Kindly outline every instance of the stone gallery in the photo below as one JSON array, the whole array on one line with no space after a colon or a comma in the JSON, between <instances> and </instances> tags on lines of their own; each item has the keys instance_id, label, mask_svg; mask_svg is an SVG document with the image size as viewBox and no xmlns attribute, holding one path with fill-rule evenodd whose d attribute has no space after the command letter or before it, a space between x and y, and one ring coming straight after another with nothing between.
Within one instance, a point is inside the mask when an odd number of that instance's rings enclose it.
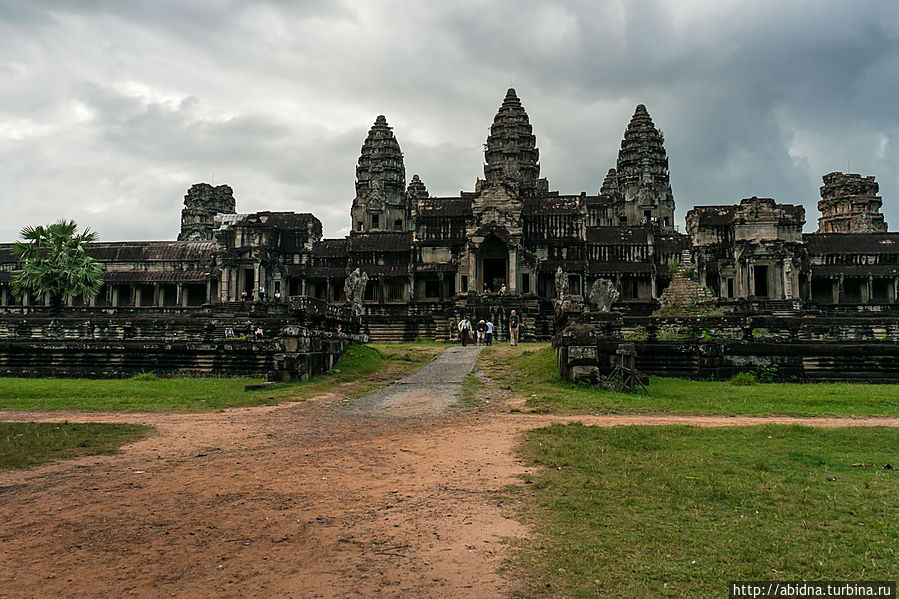
<instances>
[{"instance_id":1,"label":"stone gallery","mask_svg":"<svg viewBox=\"0 0 899 599\"><path fill-rule=\"evenodd\" d=\"M91 252L106 265L105 287L86 307L75 301L71 311L108 314L181 314L244 302L278 306L293 296L306 296L341 305L352 303L363 316L363 329L374 340L447 339L460 315L494 318L500 336L506 331L502 320L512 307L524 315L523 337L548 339L553 333L553 299L562 285L570 295L612 297L615 312L642 317L658 310L665 291L679 267L724 313L734 313L889 312L899 307L899 233L887 233L875 178L837 172L824 175L817 232L803 233L806 217L804 207L753 196L734 205L698 206L686 213L686 233L677 232L664 139L643 105L638 105L624 133L616 165L597 181L598 193L561 194L541 175L537 142L524 107L513 89L509 89L494 119L485 146L484 178L476 178L473 189L452 197L432 197L418 174L407 180L401 147L384 116L378 116L364 141L356 169L356 197L348 202L351 231L344 239L322 239L322 224L313 214L285 212L239 213L231 187L197 183L186 192L177 241L92 243ZM8 286L16 265L7 245L0 245L0 313L40 314L47 298L13 297ZM359 290L348 299L347 289Z\"/></svg>"}]
</instances>

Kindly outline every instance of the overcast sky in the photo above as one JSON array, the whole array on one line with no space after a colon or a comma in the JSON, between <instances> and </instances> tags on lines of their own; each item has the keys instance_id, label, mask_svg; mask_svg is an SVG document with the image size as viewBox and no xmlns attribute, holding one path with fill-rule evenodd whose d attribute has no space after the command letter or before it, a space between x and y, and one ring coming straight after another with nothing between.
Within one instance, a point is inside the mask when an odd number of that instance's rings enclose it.
<instances>
[{"instance_id":1,"label":"overcast sky","mask_svg":"<svg viewBox=\"0 0 899 599\"><path fill-rule=\"evenodd\" d=\"M891 230L899 229L899 7L897 0L608 0L549 2L521 0L251 2L236 0L68 1L0 0L0 241L14 240L22 226L71 218L98 231L102 240L175 239L186 189L200 181L233 186L239 212L270 210L312 212L323 221L326 236L346 234L359 149L377 114L385 114L403 149L408 180L419 173L432 195L456 195L482 176L483 146L488 129L508 87L515 87L531 119L541 156L541 172L560 193L597 192L606 171L614 164L622 135L637 103L644 103L665 136L679 223L694 204L732 203L754 194L805 205L809 230L816 228L818 191L823 173L841 169L878 177Z\"/></svg>"}]
</instances>

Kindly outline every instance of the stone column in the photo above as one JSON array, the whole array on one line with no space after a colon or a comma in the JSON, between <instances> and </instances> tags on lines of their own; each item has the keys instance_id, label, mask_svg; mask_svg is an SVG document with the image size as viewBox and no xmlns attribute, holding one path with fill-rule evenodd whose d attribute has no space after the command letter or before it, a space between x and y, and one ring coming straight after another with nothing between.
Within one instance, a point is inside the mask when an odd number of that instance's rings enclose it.
<instances>
[{"instance_id":1,"label":"stone column","mask_svg":"<svg viewBox=\"0 0 899 599\"><path fill-rule=\"evenodd\" d=\"M837 303L842 303L844 298L844 277L841 273L838 278L838 282Z\"/></svg>"},{"instance_id":2,"label":"stone column","mask_svg":"<svg viewBox=\"0 0 899 599\"><path fill-rule=\"evenodd\" d=\"M329 275L326 280L326 301L330 303L332 300L332 279Z\"/></svg>"},{"instance_id":3,"label":"stone column","mask_svg":"<svg viewBox=\"0 0 899 599\"><path fill-rule=\"evenodd\" d=\"M258 295L259 285L265 285L265 281L264 272L261 262L260 262L255 265L254 269L254 273L255 279L253 288L254 290L253 296L259 300L263 299ZM266 287L266 293L268 293L268 289Z\"/></svg>"},{"instance_id":4,"label":"stone column","mask_svg":"<svg viewBox=\"0 0 899 599\"><path fill-rule=\"evenodd\" d=\"M509 292L513 294L517 293L518 287L517 248L511 248L509 251L509 258L508 273L509 281L508 288Z\"/></svg>"},{"instance_id":5,"label":"stone column","mask_svg":"<svg viewBox=\"0 0 899 599\"><path fill-rule=\"evenodd\" d=\"M894 278L890 287L891 295L889 299L890 303L895 303L899 297L899 278Z\"/></svg>"},{"instance_id":6,"label":"stone column","mask_svg":"<svg viewBox=\"0 0 899 599\"><path fill-rule=\"evenodd\" d=\"M142 287L138 285L131 284L131 294L132 302L135 307L140 306L142 302Z\"/></svg>"},{"instance_id":7,"label":"stone column","mask_svg":"<svg viewBox=\"0 0 899 599\"><path fill-rule=\"evenodd\" d=\"M873 299L873 275L870 275L867 277L865 289L866 293L866 297L863 298L863 303L872 303Z\"/></svg>"},{"instance_id":8,"label":"stone column","mask_svg":"<svg viewBox=\"0 0 899 599\"><path fill-rule=\"evenodd\" d=\"M478 294L483 290L483 284L479 285L477 277L477 255L469 252L469 263L468 286L470 292L473 288Z\"/></svg>"},{"instance_id":9,"label":"stone column","mask_svg":"<svg viewBox=\"0 0 899 599\"><path fill-rule=\"evenodd\" d=\"M153 287L154 289L154 300L153 304L157 307L162 307L164 304L164 299L165 291L163 287L158 283L154 283Z\"/></svg>"},{"instance_id":10,"label":"stone column","mask_svg":"<svg viewBox=\"0 0 899 599\"><path fill-rule=\"evenodd\" d=\"M8 300L9 293L7 288L8 287L4 286L0 288L0 306L9 306L9 298Z\"/></svg>"},{"instance_id":11,"label":"stone column","mask_svg":"<svg viewBox=\"0 0 899 599\"><path fill-rule=\"evenodd\" d=\"M755 290L754 265L752 260L747 261L747 278L748 288L746 296L747 298L755 295Z\"/></svg>"},{"instance_id":12,"label":"stone column","mask_svg":"<svg viewBox=\"0 0 899 599\"><path fill-rule=\"evenodd\" d=\"M409 280L408 285L407 301L411 303L415 298L415 278L414 273L410 273L408 280Z\"/></svg>"},{"instance_id":13,"label":"stone column","mask_svg":"<svg viewBox=\"0 0 899 599\"><path fill-rule=\"evenodd\" d=\"M442 300L446 297L445 289L444 272L438 272L438 299Z\"/></svg>"}]
</instances>

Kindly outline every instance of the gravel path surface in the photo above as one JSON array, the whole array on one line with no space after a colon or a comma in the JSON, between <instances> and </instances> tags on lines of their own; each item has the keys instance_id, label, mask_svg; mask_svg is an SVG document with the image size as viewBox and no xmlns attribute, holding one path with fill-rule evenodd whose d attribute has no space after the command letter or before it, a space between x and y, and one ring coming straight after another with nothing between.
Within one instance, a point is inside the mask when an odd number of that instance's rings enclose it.
<instances>
[{"instance_id":1,"label":"gravel path surface","mask_svg":"<svg viewBox=\"0 0 899 599\"><path fill-rule=\"evenodd\" d=\"M451 346L422 369L397 381L386 388L376 391L349 403L347 408L357 415L384 418L410 418L439 415L456 402L461 385L465 378L473 369L478 355L483 347L477 346Z\"/></svg>"}]
</instances>

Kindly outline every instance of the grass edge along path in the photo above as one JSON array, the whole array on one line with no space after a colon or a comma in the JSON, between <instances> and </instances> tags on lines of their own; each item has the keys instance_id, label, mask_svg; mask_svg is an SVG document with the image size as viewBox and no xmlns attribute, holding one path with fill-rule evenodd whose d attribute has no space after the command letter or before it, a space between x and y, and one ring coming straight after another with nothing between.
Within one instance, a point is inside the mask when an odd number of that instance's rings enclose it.
<instances>
[{"instance_id":1,"label":"grass edge along path","mask_svg":"<svg viewBox=\"0 0 899 599\"><path fill-rule=\"evenodd\" d=\"M523 581L518 597L724 597L730 580L896 580L899 575L899 521L892 514L899 488L899 471L883 468L888 463L896 464L899 430L887 428L827 429L784 425L720 428L681 426L635 426L600 428L571 423L528 431L519 453L526 461L542 466L532 478L503 492L503 503L519 512L517 517L532 527L534 534L526 543L518 543L506 569L511 578Z\"/></svg>"},{"instance_id":2,"label":"grass edge along path","mask_svg":"<svg viewBox=\"0 0 899 599\"><path fill-rule=\"evenodd\" d=\"M555 352L549 344L525 344L517 347L497 346L486 348L478 358L478 368L502 387L527 400L527 406L534 412L568 414L604 414L608 413L710 415L798 416L803 417L830 416L899 416L899 385L852 383L761 383L738 385L725 381L699 381L671 378L652 377L648 394L632 394L607 391L593 387L560 381Z\"/></svg>"},{"instance_id":3,"label":"grass edge along path","mask_svg":"<svg viewBox=\"0 0 899 599\"><path fill-rule=\"evenodd\" d=\"M117 453L122 445L134 442L149 436L154 429L148 426L132 424L90 423L78 423L0 422L0 470L29 467L54 461L83 456Z\"/></svg>"},{"instance_id":4,"label":"grass edge along path","mask_svg":"<svg viewBox=\"0 0 899 599\"><path fill-rule=\"evenodd\" d=\"M407 344L372 344L351 346L332 370L304 382L284 383L258 390L244 392L244 385L262 382L262 378L230 377L161 378L151 374L140 375L127 379L60 379L0 378L0 410L52 411L57 410L133 412L210 412L232 407L274 405L284 401L300 401L337 390L348 397L357 397L381 387L426 365L442 350L438 346Z\"/></svg>"}]
</instances>

